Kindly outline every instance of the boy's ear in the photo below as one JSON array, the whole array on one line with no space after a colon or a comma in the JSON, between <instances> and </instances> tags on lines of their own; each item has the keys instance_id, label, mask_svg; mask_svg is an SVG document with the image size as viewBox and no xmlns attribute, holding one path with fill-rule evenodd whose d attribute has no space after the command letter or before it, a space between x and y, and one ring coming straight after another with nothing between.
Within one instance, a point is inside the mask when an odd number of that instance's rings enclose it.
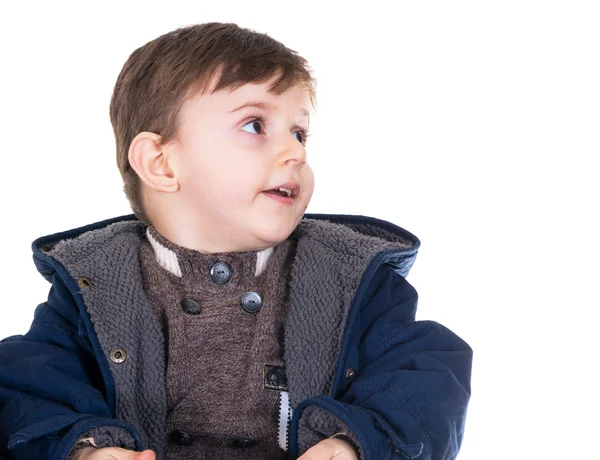
<instances>
[{"instance_id":1,"label":"boy's ear","mask_svg":"<svg viewBox=\"0 0 600 460\"><path fill-rule=\"evenodd\" d=\"M156 191L169 192L174 192L179 190L179 184L173 171L168 164L168 158L163 149L159 143L161 136L155 133L147 131L142 131L132 141L128 153L128 159L131 166L146 185Z\"/></svg>"}]
</instances>

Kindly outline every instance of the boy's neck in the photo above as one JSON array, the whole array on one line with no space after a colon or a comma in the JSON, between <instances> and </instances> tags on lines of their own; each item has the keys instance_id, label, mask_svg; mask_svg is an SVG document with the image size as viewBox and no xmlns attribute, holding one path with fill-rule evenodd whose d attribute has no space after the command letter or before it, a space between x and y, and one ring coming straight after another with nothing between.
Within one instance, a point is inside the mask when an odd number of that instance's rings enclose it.
<instances>
[{"instance_id":1,"label":"boy's neck","mask_svg":"<svg viewBox=\"0 0 600 460\"><path fill-rule=\"evenodd\" d=\"M217 262L222 261L235 266L235 269L248 276L259 276L264 270L276 246L259 250L223 252L209 254L175 244L159 232L151 224L146 231L146 236L154 251L158 264L179 277L199 275L198 270L203 270Z\"/></svg>"}]
</instances>

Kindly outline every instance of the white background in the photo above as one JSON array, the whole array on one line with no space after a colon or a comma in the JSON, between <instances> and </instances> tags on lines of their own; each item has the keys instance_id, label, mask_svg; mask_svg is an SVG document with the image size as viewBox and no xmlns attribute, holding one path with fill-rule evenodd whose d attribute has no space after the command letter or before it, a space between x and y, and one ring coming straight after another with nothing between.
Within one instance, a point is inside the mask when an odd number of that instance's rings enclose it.
<instances>
[{"instance_id":1,"label":"white background","mask_svg":"<svg viewBox=\"0 0 600 460\"><path fill-rule=\"evenodd\" d=\"M1 176L3 261L0 267L0 338L27 332L36 306L47 298L49 285L37 272L31 258L31 243L35 238L131 212L116 165L113 133L108 114L110 95L121 67L133 49L177 27L208 21L232 22L270 35L307 58L318 81L318 111L312 115L308 154L317 181L307 213L366 214L388 220L416 234L423 244L408 279L420 293L418 319L433 319L452 329L474 348L472 396L460 460L598 458L594 448L599 428L597 311L600 306L599 284L598 164L600 137L600 9L598 1L502 1L376 2L157 2L5 2L0 12Z\"/></svg>"}]
</instances>

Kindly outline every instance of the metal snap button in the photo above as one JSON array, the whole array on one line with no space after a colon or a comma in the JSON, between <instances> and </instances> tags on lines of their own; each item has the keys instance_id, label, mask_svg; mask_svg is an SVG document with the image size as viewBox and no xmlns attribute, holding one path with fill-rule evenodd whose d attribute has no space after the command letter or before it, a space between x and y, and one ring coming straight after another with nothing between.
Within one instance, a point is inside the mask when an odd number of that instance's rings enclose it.
<instances>
[{"instance_id":1,"label":"metal snap button","mask_svg":"<svg viewBox=\"0 0 600 460\"><path fill-rule=\"evenodd\" d=\"M91 283L92 284L90 279L86 277L79 277L77 281L79 286L84 288L88 288L91 287Z\"/></svg>"},{"instance_id":2,"label":"metal snap button","mask_svg":"<svg viewBox=\"0 0 600 460\"><path fill-rule=\"evenodd\" d=\"M115 363L121 363L125 361L127 357L127 353L126 352L123 348L117 347L118 348L113 348L110 352L110 359Z\"/></svg>"},{"instance_id":3,"label":"metal snap button","mask_svg":"<svg viewBox=\"0 0 600 460\"><path fill-rule=\"evenodd\" d=\"M351 368L348 368L345 373L345 378L347 379L351 379L355 377L355 369Z\"/></svg>"},{"instance_id":4,"label":"metal snap button","mask_svg":"<svg viewBox=\"0 0 600 460\"><path fill-rule=\"evenodd\" d=\"M224 262L220 261L213 264L210 270L210 276L213 282L218 284L222 284L228 282L232 275L232 270L230 266Z\"/></svg>"},{"instance_id":5,"label":"metal snap button","mask_svg":"<svg viewBox=\"0 0 600 460\"><path fill-rule=\"evenodd\" d=\"M244 310L250 313L255 313L260 310L262 304L262 300L259 294L255 292L246 292L242 297L241 304Z\"/></svg>"}]
</instances>

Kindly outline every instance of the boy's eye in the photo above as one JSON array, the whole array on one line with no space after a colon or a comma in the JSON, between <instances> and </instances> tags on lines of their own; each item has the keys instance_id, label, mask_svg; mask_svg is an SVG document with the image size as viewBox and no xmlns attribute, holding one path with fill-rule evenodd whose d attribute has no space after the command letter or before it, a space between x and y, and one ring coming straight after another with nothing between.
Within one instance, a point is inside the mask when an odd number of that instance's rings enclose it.
<instances>
[{"instance_id":1,"label":"boy's eye","mask_svg":"<svg viewBox=\"0 0 600 460\"><path fill-rule=\"evenodd\" d=\"M244 127L250 125L251 125L254 129L255 125L261 126L262 120L259 118L255 118L244 125ZM258 132L255 134L259 134Z\"/></svg>"},{"instance_id":2,"label":"boy's eye","mask_svg":"<svg viewBox=\"0 0 600 460\"><path fill-rule=\"evenodd\" d=\"M244 130L244 127L250 125L255 130L254 134L258 134L262 133L262 124L265 122L261 116L258 116L243 125L242 129ZM302 135L298 137L298 141L305 145L308 135L308 129L301 129L293 134L300 133ZM259 130L260 132L255 131Z\"/></svg>"},{"instance_id":3,"label":"boy's eye","mask_svg":"<svg viewBox=\"0 0 600 460\"><path fill-rule=\"evenodd\" d=\"M300 133L301 135L298 140L303 144L306 145L306 142L309 135L308 133L308 129L300 129L300 130L295 132L295 134L296 134Z\"/></svg>"}]
</instances>

